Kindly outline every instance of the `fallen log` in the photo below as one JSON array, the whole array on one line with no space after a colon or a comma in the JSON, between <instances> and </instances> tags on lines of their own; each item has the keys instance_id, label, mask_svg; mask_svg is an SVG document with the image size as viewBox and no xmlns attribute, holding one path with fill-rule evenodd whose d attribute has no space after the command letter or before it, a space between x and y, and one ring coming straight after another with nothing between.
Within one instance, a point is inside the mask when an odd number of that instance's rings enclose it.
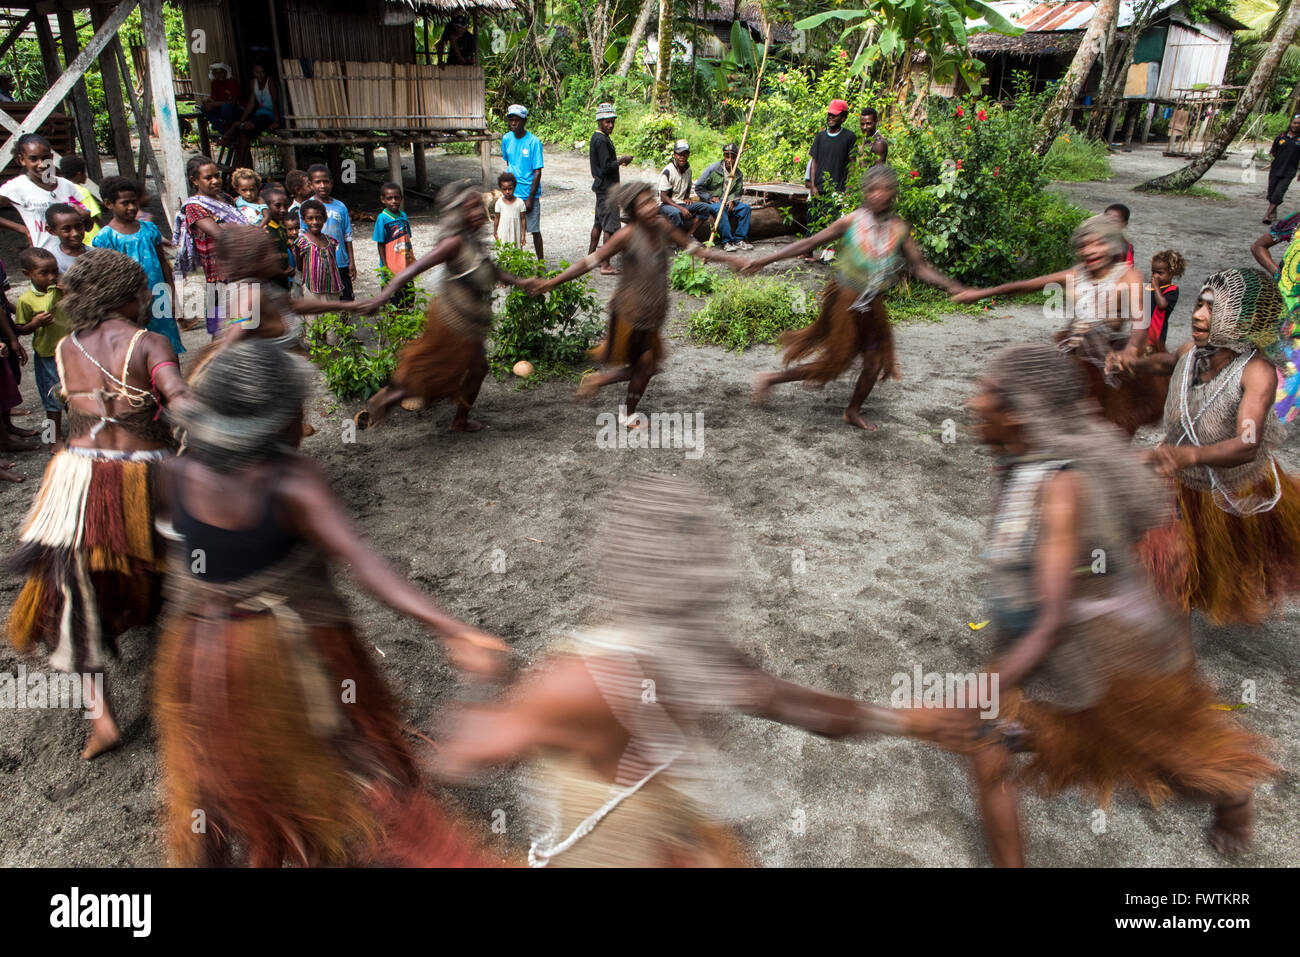
<instances>
[{"instance_id":1,"label":"fallen log","mask_svg":"<svg viewBox=\"0 0 1300 957\"><path fill-rule=\"evenodd\" d=\"M751 241L791 235L801 232L806 224L806 208L795 206L786 210L773 206L761 206L753 209L751 217L748 239ZM692 236L702 243L707 240L710 232L711 218L698 222Z\"/></svg>"}]
</instances>

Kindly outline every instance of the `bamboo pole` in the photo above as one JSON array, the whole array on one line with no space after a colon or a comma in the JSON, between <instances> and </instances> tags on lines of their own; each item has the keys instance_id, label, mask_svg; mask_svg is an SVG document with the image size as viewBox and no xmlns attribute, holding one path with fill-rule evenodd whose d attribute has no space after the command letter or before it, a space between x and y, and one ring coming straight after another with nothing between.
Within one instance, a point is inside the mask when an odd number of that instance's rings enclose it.
<instances>
[{"instance_id":1,"label":"bamboo pole","mask_svg":"<svg viewBox=\"0 0 1300 957\"><path fill-rule=\"evenodd\" d=\"M760 92L771 40L771 25L764 10L762 17L762 23L764 31L764 43L763 54L756 80L754 93L749 106L741 140L738 147L735 169L739 170L752 120ZM713 242L717 230L720 217L726 215L726 205L735 177L729 173L726 179L718 213L714 218L707 242Z\"/></svg>"}]
</instances>

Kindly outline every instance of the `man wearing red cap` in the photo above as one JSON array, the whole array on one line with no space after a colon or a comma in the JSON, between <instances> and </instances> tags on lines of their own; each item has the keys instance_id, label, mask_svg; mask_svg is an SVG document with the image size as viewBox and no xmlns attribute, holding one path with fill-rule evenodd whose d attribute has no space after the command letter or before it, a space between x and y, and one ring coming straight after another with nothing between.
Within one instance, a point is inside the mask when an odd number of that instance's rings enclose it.
<instances>
[{"instance_id":1,"label":"man wearing red cap","mask_svg":"<svg viewBox=\"0 0 1300 957\"><path fill-rule=\"evenodd\" d=\"M857 137L852 131L842 128L850 108L843 99L835 99L829 104L827 112L827 128L817 134L811 148L811 169L810 174L811 192L814 196L832 188L839 191L844 189Z\"/></svg>"}]
</instances>

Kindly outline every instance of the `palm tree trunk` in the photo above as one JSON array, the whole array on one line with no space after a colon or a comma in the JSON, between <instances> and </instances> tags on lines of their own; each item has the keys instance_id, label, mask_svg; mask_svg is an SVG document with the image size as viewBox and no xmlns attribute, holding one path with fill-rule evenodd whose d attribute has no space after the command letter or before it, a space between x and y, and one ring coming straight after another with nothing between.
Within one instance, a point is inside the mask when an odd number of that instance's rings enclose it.
<instances>
[{"instance_id":1,"label":"palm tree trunk","mask_svg":"<svg viewBox=\"0 0 1300 957\"><path fill-rule=\"evenodd\" d=\"M1285 16L1260 60L1246 87L1241 93L1227 122L1207 145L1204 151L1185 166L1168 174L1155 178L1136 187L1140 191L1168 191L1185 190L1197 182L1222 156L1264 93L1271 87L1283 54L1294 38L1300 25L1300 0L1291 0Z\"/></svg>"},{"instance_id":2,"label":"palm tree trunk","mask_svg":"<svg viewBox=\"0 0 1300 957\"><path fill-rule=\"evenodd\" d=\"M1055 94L1046 109L1039 127L1038 142L1034 151L1041 156L1046 155L1085 86L1092 67L1097 58L1106 35L1116 21L1119 7L1119 0L1101 0L1064 77L1059 81Z\"/></svg>"},{"instance_id":3,"label":"palm tree trunk","mask_svg":"<svg viewBox=\"0 0 1300 957\"><path fill-rule=\"evenodd\" d=\"M670 105L671 66L673 43L673 0L660 0L658 28L658 54L652 99L657 109L668 111Z\"/></svg>"},{"instance_id":4,"label":"palm tree trunk","mask_svg":"<svg viewBox=\"0 0 1300 957\"><path fill-rule=\"evenodd\" d=\"M616 71L617 76L626 78L635 60L635 55L645 35L649 19L657 4L657 0L644 0L634 25Z\"/></svg>"}]
</instances>

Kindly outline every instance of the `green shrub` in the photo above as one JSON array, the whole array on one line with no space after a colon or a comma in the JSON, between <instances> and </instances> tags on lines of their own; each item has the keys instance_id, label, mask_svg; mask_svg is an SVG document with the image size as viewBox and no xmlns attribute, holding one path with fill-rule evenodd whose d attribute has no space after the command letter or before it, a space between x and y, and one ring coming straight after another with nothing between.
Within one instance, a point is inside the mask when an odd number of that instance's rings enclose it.
<instances>
[{"instance_id":1,"label":"green shrub","mask_svg":"<svg viewBox=\"0 0 1300 957\"><path fill-rule=\"evenodd\" d=\"M398 352L403 344L417 337L423 332L428 295L415 286L412 304L401 308L391 301L373 317L355 317L345 313L330 313L308 320L306 339L310 358L321 370L330 391L342 400L365 400L385 386L396 368ZM382 267L378 272L383 283L393 275Z\"/></svg>"},{"instance_id":2,"label":"green shrub","mask_svg":"<svg viewBox=\"0 0 1300 957\"><path fill-rule=\"evenodd\" d=\"M891 120L885 136L891 137L890 160L900 171L899 213L914 226L916 239L925 256L942 270L964 282L984 284L1050 271L1068 263L1068 235L1088 214L1049 191L1044 161L1032 149L1043 94L1030 94L1022 87L1012 108L976 98L930 102L926 123L906 125Z\"/></svg>"},{"instance_id":3,"label":"green shrub","mask_svg":"<svg viewBox=\"0 0 1300 957\"><path fill-rule=\"evenodd\" d=\"M679 252L674 258L670 269L669 278L672 288L696 296L704 296L714 292L718 284L718 274L697 261L694 257L685 252Z\"/></svg>"},{"instance_id":4,"label":"green shrub","mask_svg":"<svg viewBox=\"0 0 1300 957\"><path fill-rule=\"evenodd\" d=\"M1054 181L1081 182L1111 179L1113 175L1106 145L1100 140L1090 140L1078 133L1065 133L1054 141L1046 157L1045 174Z\"/></svg>"},{"instance_id":5,"label":"green shrub","mask_svg":"<svg viewBox=\"0 0 1300 957\"><path fill-rule=\"evenodd\" d=\"M743 351L754 343L773 343L782 332L807 325L816 317L817 307L815 296L809 296L800 285L776 279L733 278L722 282L705 307L695 312L689 319L689 334L697 341L716 344L735 351Z\"/></svg>"},{"instance_id":6,"label":"green shrub","mask_svg":"<svg viewBox=\"0 0 1300 957\"><path fill-rule=\"evenodd\" d=\"M489 357L492 370L499 379L508 376L514 364L521 360L530 361L536 373L523 382L529 387L550 378L571 378L601 330L599 303L588 279L584 277L557 287L545 296L531 296L522 289L512 288L506 297L494 326ZM550 272L532 252L498 242L495 246L498 267L520 277L553 277L568 268L569 263L561 262L559 269Z\"/></svg>"}]
</instances>

